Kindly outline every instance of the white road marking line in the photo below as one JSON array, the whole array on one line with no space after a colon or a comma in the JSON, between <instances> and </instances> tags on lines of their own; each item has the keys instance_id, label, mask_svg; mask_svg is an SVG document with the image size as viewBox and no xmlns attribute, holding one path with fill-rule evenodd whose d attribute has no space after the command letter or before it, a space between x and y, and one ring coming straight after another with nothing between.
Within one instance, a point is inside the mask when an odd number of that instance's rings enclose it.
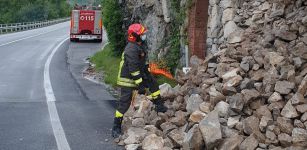
<instances>
[{"instance_id":1,"label":"white road marking line","mask_svg":"<svg viewBox=\"0 0 307 150\"><path fill-rule=\"evenodd\" d=\"M47 60L45 64L44 73L44 86L47 103L51 123L53 131L56 141L58 150L70 150L70 147L67 141L64 130L61 124L55 103L56 99L53 91L50 79L50 72L49 74L50 65L52 58L57 50L63 43L69 39L70 38L66 38L52 50L51 54L49 55Z\"/></svg>"},{"instance_id":2,"label":"white road marking line","mask_svg":"<svg viewBox=\"0 0 307 150\"><path fill-rule=\"evenodd\" d=\"M56 29L54 30L53 30L46 32L31 36L30 36L16 40L2 44L0 44L0 47L3 46L14 43L20 41L34 37L35 37L45 34L58 30Z\"/></svg>"}]
</instances>

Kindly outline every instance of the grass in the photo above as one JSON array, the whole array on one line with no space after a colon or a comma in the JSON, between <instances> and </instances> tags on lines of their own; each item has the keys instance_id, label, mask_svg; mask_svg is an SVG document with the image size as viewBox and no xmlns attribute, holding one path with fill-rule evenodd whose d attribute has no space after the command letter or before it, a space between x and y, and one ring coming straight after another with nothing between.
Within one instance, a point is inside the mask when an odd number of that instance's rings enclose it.
<instances>
[{"instance_id":1,"label":"grass","mask_svg":"<svg viewBox=\"0 0 307 150\"><path fill-rule=\"evenodd\" d=\"M101 72L101 70L104 74L104 82L112 86L112 87L116 87L117 86L116 81L117 83L117 78L118 74L119 64L121 60L120 57L112 55L112 49L110 45L111 44L109 44L105 46L103 50L98 52L92 57L91 57L90 61L96 65L95 68L96 71ZM169 79L163 76L155 76L159 85L164 83L168 83L169 84L173 87L177 85L176 81L172 80Z\"/></svg>"},{"instance_id":2,"label":"grass","mask_svg":"<svg viewBox=\"0 0 307 150\"><path fill-rule=\"evenodd\" d=\"M119 66L120 61L120 57L117 57L112 54L112 50L110 44L109 44L105 46L103 50L98 52L92 57L91 57L90 61L96 65L95 67L96 71L101 72L101 70L104 74L104 82L108 84L114 86L112 87L116 86L117 79Z\"/></svg>"}]
</instances>

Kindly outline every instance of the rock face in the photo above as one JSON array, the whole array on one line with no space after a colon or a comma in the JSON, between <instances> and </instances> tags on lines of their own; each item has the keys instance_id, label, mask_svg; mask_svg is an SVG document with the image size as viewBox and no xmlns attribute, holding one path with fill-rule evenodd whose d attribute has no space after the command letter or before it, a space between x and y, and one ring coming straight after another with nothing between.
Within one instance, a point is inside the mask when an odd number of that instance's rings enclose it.
<instances>
[{"instance_id":1,"label":"rock face","mask_svg":"<svg viewBox=\"0 0 307 150\"><path fill-rule=\"evenodd\" d=\"M257 0L209 0L209 14L207 47L209 51L208 57L204 60L199 59L194 55L191 59L191 70L186 74L178 70L176 78L180 83L175 89L166 84L160 87L162 96L168 109L167 113L155 113L153 104L144 97L139 95L138 102L129 109L131 112L125 114L124 123L127 129L120 139L120 144L125 144L127 149L182 149L186 150L191 149L199 150L204 149L256 150L271 149L306 149L307 145L307 51L307 29L306 25L307 7L307 2L300 0L293 1L287 0L275 0L271 1ZM162 10L162 1L158 2L146 0L138 0L151 10L161 3L160 17L163 23L167 21L168 12ZM153 25L155 20L151 15L152 20L146 20ZM163 8L169 2L163 1ZM213 46L220 51L213 52ZM160 28L158 33L162 32Z\"/></svg>"}]
</instances>

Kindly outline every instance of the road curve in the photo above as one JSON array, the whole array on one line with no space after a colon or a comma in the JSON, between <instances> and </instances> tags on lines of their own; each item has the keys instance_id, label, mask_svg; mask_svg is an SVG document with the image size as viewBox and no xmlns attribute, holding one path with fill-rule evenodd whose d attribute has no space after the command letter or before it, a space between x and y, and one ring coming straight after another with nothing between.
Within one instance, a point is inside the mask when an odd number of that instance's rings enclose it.
<instances>
[{"instance_id":1,"label":"road curve","mask_svg":"<svg viewBox=\"0 0 307 150\"><path fill-rule=\"evenodd\" d=\"M63 23L43 28L9 34L0 35L0 143L0 150L55 150L59 149L86 150L105 150L119 149L112 141L110 134L110 129L112 124L113 110L112 104L114 99L104 89L104 87L85 81L80 78L76 78L76 74L83 69L84 65L83 59L92 54L101 48L101 43L71 43L67 40L69 32L69 22ZM84 90L88 87L94 89L90 97L97 97L91 100ZM52 90L51 95L54 95L54 101L50 99L50 89ZM48 90L48 80L52 86Z\"/></svg>"}]
</instances>

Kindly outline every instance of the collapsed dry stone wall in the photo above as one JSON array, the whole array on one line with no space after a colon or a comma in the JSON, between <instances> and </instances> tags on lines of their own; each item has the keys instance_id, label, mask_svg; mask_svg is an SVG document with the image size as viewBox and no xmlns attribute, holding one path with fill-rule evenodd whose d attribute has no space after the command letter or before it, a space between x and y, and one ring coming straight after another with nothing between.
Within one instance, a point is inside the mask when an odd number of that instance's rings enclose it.
<instances>
[{"instance_id":1,"label":"collapsed dry stone wall","mask_svg":"<svg viewBox=\"0 0 307 150\"><path fill-rule=\"evenodd\" d=\"M166 101L166 106L170 109L165 113L155 113L153 104L144 95L139 95L126 114L123 122L124 135L117 139L118 144L123 145L129 150L142 149L152 149L167 150L171 149L198 150L204 149L233 150L239 149L244 150L263 150L267 149L282 150L302 150L307 149L307 16L307 1L301 0L250 0L242 1L220 0L211 0L210 4L211 10L223 8L223 14L220 18L219 30L214 37L212 27L216 27L212 20L209 22L210 36L208 40L212 37L212 45L216 44L218 50L204 60L199 59L194 56L190 59L192 70L186 74L179 72L177 78L179 85L173 88L166 84L160 86L161 94ZM229 33L227 23L234 31ZM230 13L234 8L234 16ZM214 14L209 17L214 18Z\"/></svg>"}]
</instances>

